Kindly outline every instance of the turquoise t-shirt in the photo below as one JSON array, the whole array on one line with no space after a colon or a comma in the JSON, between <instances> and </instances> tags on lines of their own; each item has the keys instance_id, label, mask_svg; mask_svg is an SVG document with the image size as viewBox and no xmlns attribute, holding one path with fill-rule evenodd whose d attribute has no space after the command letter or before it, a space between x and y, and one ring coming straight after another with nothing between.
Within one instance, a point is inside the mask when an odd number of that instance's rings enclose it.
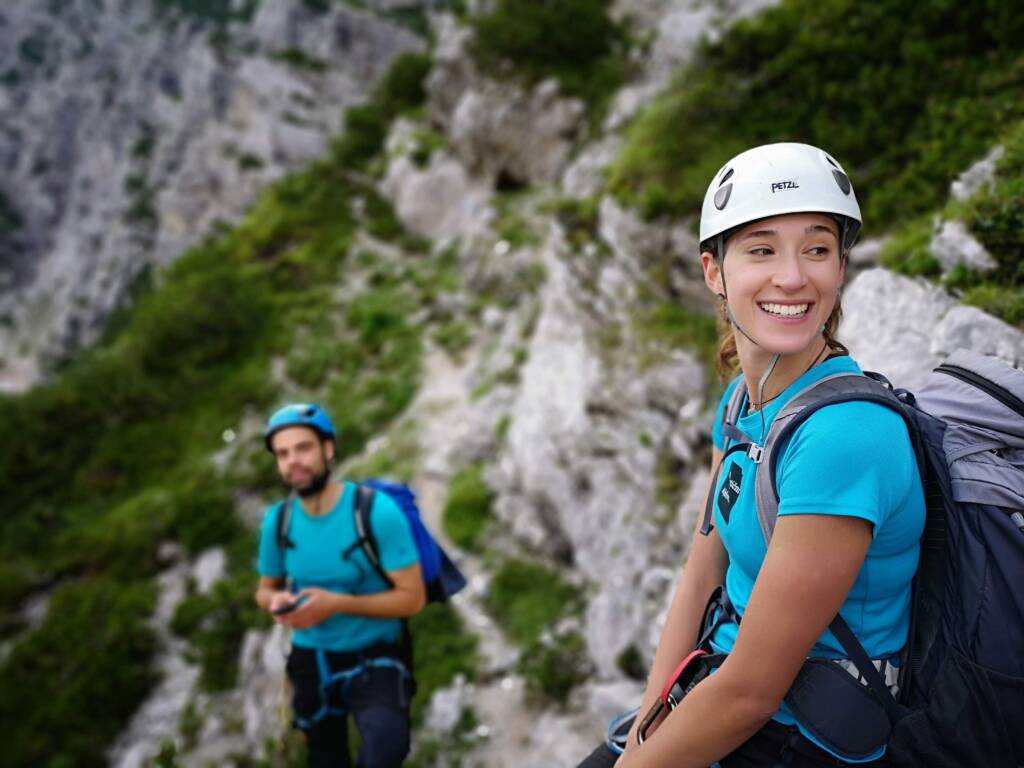
<instances>
[{"instance_id":1,"label":"turquoise t-shirt","mask_svg":"<svg viewBox=\"0 0 1024 768\"><path fill-rule=\"evenodd\" d=\"M787 445L780 445L776 479L779 498L779 515L823 514L859 517L872 523L873 535L864 563L840 612L872 659L891 657L904 646L908 634L912 580L917 568L925 511L921 482L906 426L899 415L876 403L852 401L823 408L797 428ZM730 559L726 577L727 592L741 617L744 613L767 549L756 515L754 481L756 464L741 450L725 459L716 491L714 522ZM834 373L861 372L859 367L848 355L829 359L801 376L764 409L764 433L760 412L747 413L738 420L740 429L761 444L775 416L790 398L812 383ZM842 658L848 656L830 630L826 629L811 651L813 657ZM725 622L711 638L717 651L728 652L734 646L738 625ZM743 379L739 377L727 388L716 414L713 437L716 448L724 449L721 419L730 395ZM796 723L807 737L816 742L783 705L773 719L788 725ZM723 495L722 490L727 483L740 492Z\"/></svg>"},{"instance_id":2,"label":"turquoise t-shirt","mask_svg":"<svg viewBox=\"0 0 1024 768\"><path fill-rule=\"evenodd\" d=\"M307 587L318 587L334 592L360 595L384 592L390 588L374 569L360 547L349 549L357 540L353 506L357 487L347 482L338 503L324 516L310 516L304 511L299 500L294 499L288 535L295 546L282 551L277 542L277 505L270 506L265 514L261 531L258 568L260 575L273 578L289 576L294 592ZM293 644L299 647L337 651L356 651L379 642L397 642L401 632L401 620L338 614L309 629L293 631ZM385 494L377 491L369 522L379 549L380 562L385 571L401 570L418 562L419 557L408 522L396 503Z\"/></svg>"}]
</instances>

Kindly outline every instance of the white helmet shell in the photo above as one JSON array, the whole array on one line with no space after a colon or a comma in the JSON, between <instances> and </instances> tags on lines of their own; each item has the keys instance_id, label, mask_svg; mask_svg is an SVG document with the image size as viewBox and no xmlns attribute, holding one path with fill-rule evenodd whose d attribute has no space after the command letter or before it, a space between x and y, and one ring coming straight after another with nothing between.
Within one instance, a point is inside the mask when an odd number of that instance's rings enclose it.
<instances>
[{"instance_id":1,"label":"white helmet shell","mask_svg":"<svg viewBox=\"0 0 1024 768\"><path fill-rule=\"evenodd\" d=\"M843 248L850 248L861 226L861 212L849 178L839 163L827 153L814 146L798 143L776 143L756 147L739 154L724 165L715 176L708 189L703 203L699 235L702 246L714 237L754 221L773 216L794 213L820 213L837 215L845 220Z\"/></svg>"}]
</instances>

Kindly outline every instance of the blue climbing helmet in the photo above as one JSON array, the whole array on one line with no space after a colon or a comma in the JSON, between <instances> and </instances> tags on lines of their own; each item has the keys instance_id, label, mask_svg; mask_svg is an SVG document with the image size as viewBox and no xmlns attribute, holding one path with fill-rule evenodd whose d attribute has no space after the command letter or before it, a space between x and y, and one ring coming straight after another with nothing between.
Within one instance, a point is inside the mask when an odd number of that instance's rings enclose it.
<instances>
[{"instance_id":1,"label":"blue climbing helmet","mask_svg":"<svg viewBox=\"0 0 1024 768\"><path fill-rule=\"evenodd\" d=\"M264 433L264 438L267 449L272 452L271 439L275 433L284 428L294 426L304 426L312 429L325 439L329 439L336 442L336 431L332 421L324 409L320 405L309 403L294 403L285 406L276 411L268 420Z\"/></svg>"}]
</instances>

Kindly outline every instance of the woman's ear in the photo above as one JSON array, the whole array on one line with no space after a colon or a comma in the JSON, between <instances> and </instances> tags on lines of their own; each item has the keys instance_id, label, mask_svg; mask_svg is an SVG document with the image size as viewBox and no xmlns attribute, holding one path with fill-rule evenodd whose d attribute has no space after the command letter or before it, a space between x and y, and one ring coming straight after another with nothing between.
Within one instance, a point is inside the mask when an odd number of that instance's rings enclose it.
<instances>
[{"instance_id":1,"label":"woman's ear","mask_svg":"<svg viewBox=\"0 0 1024 768\"><path fill-rule=\"evenodd\" d=\"M710 251L704 251L701 255L701 261L705 282L708 288L720 298L725 299L724 285L722 279L720 262L713 255Z\"/></svg>"}]
</instances>

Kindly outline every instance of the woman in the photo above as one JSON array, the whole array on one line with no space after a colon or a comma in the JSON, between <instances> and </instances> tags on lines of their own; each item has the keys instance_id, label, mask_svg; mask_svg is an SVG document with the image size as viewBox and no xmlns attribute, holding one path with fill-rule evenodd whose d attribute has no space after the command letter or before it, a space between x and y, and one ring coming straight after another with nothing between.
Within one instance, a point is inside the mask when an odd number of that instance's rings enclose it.
<instances>
[{"instance_id":1,"label":"woman","mask_svg":"<svg viewBox=\"0 0 1024 768\"><path fill-rule=\"evenodd\" d=\"M736 426L756 443L762 443L781 407L810 384L832 374L861 372L834 335L841 315L840 294L847 257L861 224L860 211L850 181L837 162L820 149L802 144L774 144L754 148L731 159L713 179L703 204L700 232L704 278L721 306L720 368L736 375L720 403L714 427L712 528L699 523L663 629L638 717L621 758L602 746L581 765L623 768L804 765L847 765L782 702L808 657L843 660L847 655L828 627L837 614L843 617L890 686L896 678L890 666L907 640L912 579L917 565L924 514L923 493L908 433L900 416L879 404L860 401L835 404L814 413L781 448L774 476L780 504L774 534L766 545L754 503L755 452L723 452L734 432L723 433L722 416L735 388L742 387L746 406ZM728 654L638 745L637 728L680 661L693 650L709 595L721 583L740 623L718 609L718 623L706 641L707 651ZM885 765L884 739L858 760L863 765Z\"/></svg>"}]
</instances>

